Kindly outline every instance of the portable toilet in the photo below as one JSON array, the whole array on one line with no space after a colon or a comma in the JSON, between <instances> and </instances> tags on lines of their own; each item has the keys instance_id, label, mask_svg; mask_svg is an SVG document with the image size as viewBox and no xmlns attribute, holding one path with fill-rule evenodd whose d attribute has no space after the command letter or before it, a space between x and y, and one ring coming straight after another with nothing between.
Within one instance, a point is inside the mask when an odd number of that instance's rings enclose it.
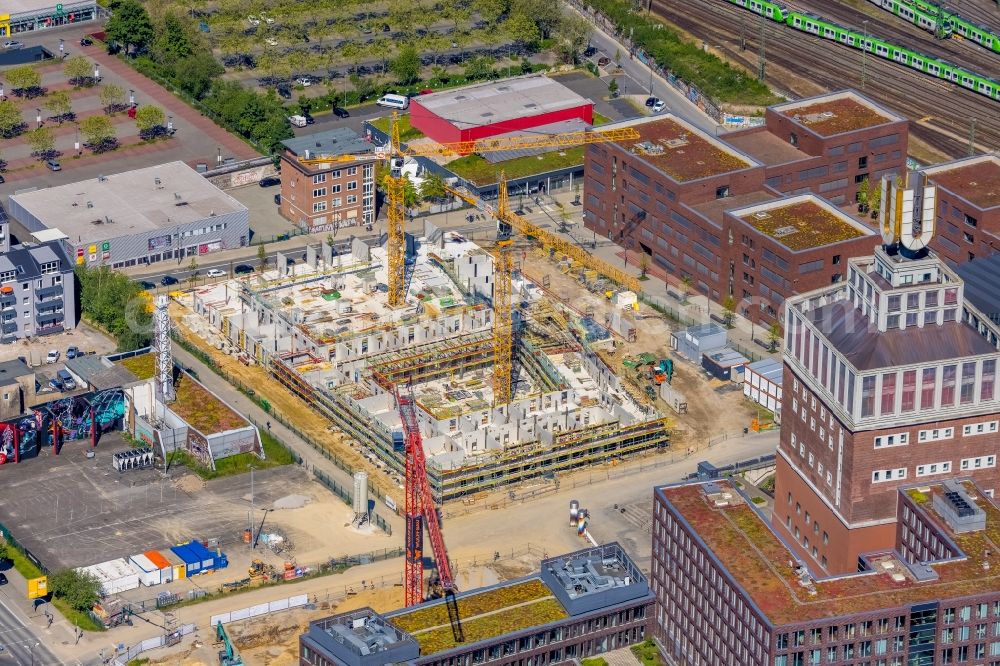
<instances>
[{"instance_id":1,"label":"portable toilet","mask_svg":"<svg viewBox=\"0 0 1000 666\"><path fill-rule=\"evenodd\" d=\"M170 563L172 570L172 580L176 581L187 577L187 566L185 561L181 558L171 549L164 549L159 551L162 557Z\"/></svg>"},{"instance_id":2,"label":"portable toilet","mask_svg":"<svg viewBox=\"0 0 1000 666\"><path fill-rule=\"evenodd\" d=\"M173 572L173 567L169 561L158 551L150 550L143 554L150 562L160 570L160 583L165 584L170 582L174 579Z\"/></svg>"},{"instance_id":3,"label":"portable toilet","mask_svg":"<svg viewBox=\"0 0 1000 666\"><path fill-rule=\"evenodd\" d=\"M186 573L188 577L203 573L202 559L199 554L193 553L188 544L177 545L169 549L186 564Z\"/></svg>"}]
</instances>

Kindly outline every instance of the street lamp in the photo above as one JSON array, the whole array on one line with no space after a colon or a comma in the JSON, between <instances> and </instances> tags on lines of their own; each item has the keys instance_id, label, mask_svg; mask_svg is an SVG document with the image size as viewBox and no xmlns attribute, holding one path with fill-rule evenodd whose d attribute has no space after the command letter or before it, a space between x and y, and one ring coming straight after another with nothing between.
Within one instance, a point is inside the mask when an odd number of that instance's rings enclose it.
<instances>
[{"instance_id":1,"label":"street lamp","mask_svg":"<svg viewBox=\"0 0 1000 666\"><path fill-rule=\"evenodd\" d=\"M34 666L34 659L33 652L34 648L40 647L40 642L37 642L33 645L29 644L24 646L25 648L29 650L31 666Z\"/></svg>"},{"instance_id":2,"label":"street lamp","mask_svg":"<svg viewBox=\"0 0 1000 666\"><path fill-rule=\"evenodd\" d=\"M867 73L867 63L868 41L868 28L869 20L863 20L864 32L864 41L862 45L861 74L861 87L863 91L866 85Z\"/></svg>"},{"instance_id":3,"label":"street lamp","mask_svg":"<svg viewBox=\"0 0 1000 666\"><path fill-rule=\"evenodd\" d=\"M133 89L129 89L129 102L130 106L135 106L135 92Z\"/></svg>"},{"instance_id":4,"label":"street lamp","mask_svg":"<svg viewBox=\"0 0 1000 666\"><path fill-rule=\"evenodd\" d=\"M168 115L167 130L170 131L173 129L172 115Z\"/></svg>"},{"instance_id":5,"label":"street lamp","mask_svg":"<svg viewBox=\"0 0 1000 666\"><path fill-rule=\"evenodd\" d=\"M79 138L79 130L77 127L76 132L76 136L74 145L74 149L76 150L78 156L82 154Z\"/></svg>"},{"instance_id":6,"label":"street lamp","mask_svg":"<svg viewBox=\"0 0 1000 666\"><path fill-rule=\"evenodd\" d=\"M217 147L217 165L221 165L222 162L221 147Z\"/></svg>"},{"instance_id":7,"label":"street lamp","mask_svg":"<svg viewBox=\"0 0 1000 666\"><path fill-rule=\"evenodd\" d=\"M36 121L38 128L40 128L42 124L41 108L36 108Z\"/></svg>"}]
</instances>

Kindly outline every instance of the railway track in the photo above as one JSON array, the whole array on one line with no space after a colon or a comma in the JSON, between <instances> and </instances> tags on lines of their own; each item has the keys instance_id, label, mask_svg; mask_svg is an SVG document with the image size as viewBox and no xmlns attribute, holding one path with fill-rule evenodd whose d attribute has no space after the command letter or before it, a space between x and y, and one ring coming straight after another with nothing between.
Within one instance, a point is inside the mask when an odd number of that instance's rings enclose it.
<instances>
[{"instance_id":1,"label":"railway track","mask_svg":"<svg viewBox=\"0 0 1000 666\"><path fill-rule=\"evenodd\" d=\"M964 67L983 75L989 76L1000 69L1000 57L973 42L957 39L936 39L928 32L864 0L861 11L843 2L823 0L795 0L787 5L792 9L809 12L862 32L867 19L869 33L897 45L910 48Z\"/></svg>"},{"instance_id":2,"label":"railway track","mask_svg":"<svg viewBox=\"0 0 1000 666\"><path fill-rule=\"evenodd\" d=\"M1000 113L995 102L950 83L934 78L870 55L866 58L867 84L862 92L891 110L912 120L910 134L945 156L959 157L967 154L970 119L976 118L976 145L983 150L993 150L1000 146ZM848 88L861 89L862 52L793 30L781 24L766 21L766 62L828 90ZM759 43L759 16L721 0L697 0L681 5L670 0L652 0L652 12L725 53L727 57L755 72ZM806 85L776 76L773 67L768 71L768 83L794 98L816 92ZM747 38L747 51L739 49L741 29Z\"/></svg>"},{"instance_id":3,"label":"railway track","mask_svg":"<svg viewBox=\"0 0 1000 666\"><path fill-rule=\"evenodd\" d=\"M1000 34L1000 9L993 0L954 0L945 4L947 9L953 13L975 22L983 26L988 27L995 33Z\"/></svg>"}]
</instances>

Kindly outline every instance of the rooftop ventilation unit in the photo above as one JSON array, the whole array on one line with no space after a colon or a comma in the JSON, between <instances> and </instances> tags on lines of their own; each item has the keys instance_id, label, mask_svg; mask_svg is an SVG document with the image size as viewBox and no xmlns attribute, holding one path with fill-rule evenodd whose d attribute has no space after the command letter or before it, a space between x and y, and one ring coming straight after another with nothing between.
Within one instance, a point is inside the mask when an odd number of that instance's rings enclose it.
<instances>
[{"instance_id":1,"label":"rooftop ventilation unit","mask_svg":"<svg viewBox=\"0 0 1000 666\"><path fill-rule=\"evenodd\" d=\"M658 155L664 152L663 146L648 141L644 141L636 144L637 148L646 153L652 155Z\"/></svg>"},{"instance_id":2,"label":"rooftop ventilation unit","mask_svg":"<svg viewBox=\"0 0 1000 666\"><path fill-rule=\"evenodd\" d=\"M174 195L175 200L181 200L181 198L182 198L180 194L175 192Z\"/></svg>"},{"instance_id":3,"label":"rooftop ventilation unit","mask_svg":"<svg viewBox=\"0 0 1000 666\"><path fill-rule=\"evenodd\" d=\"M107 177L103 176L104 175L99 175L98 177L98 181L101 182L105 182L107 181Z\"/></svg>"},{"instance_id":4,"label":"rooftop ventilation unit","mask_svg":"<svg viewBox=\"0 0 1000 666\"><path fill-rule=\"evenodd\" d=\"M754 217L759 220L769 219L771 216L768 212L762 211L753 214Z\"/></svg>"},{"instance_id":5,"label":"rooftop ventilation unit","mask_svg":"<svg viewBox=\"0 0 1000 666\"><path fill-rule=\"evenodd\" d=\"M776 229L771 235L776 238L781 238L793 234L797 232L797 228L793 226L786 226Z\"/></svg>"},{"instance_id":6,"label":"rooftop ventilation unit","mask_svg":"<svg viewBox=\"0 0 1000 666\"><path fill-rule=\"evenodd\" d=\"M808 124L820 122L836 117L834 113L827 110L826 112L806 114L802 119L805 124Z\"/></svg>"},{"instance_id":7,"label":"rooftop ventilation unit","mask_svg":"<svg viewBox=\"0 0 1000 666\"><path fill-rule=\"evenodd\" d=\"M161 180L159 177L155 177L154 180L154 184L158 186L161 185Z\"/></svg>"},{"instance_id":8,"label":"rooftop ventilation unit","mask_svg":"<svg viewBox=\"0 0 1000 666\"><path fill-rule=\"evenodd\" d=\"M963 533L985 529L986 517L985 511L976 504L966 491L961 484L951 481L946 481L943 485L943 492L933 495L932 505L935 510L955 533Z\"/></svg>"},{"instance_id":9,"label":"rooftop ventilation unit","mask_svg":"<svg viewBox=\"0 0 1000 666\"><path fill-rule=\"evenodd\" d=\"M665 140L661 142L669 148L674 149L682 147L688 145L689 141L687 140L686 136L684 136Z\"/></svg>"},{"instance_id":10,"label":"rooftop ventilation unit","mask_svg":"<svg viewBox=\"0 0 1000 666\"><path fill-rule=\"evenodd\" d=\"M93 205L91 201L87 201L86 206L89 210L89 208L93 208Z\"/></svg>"}]
</instances>

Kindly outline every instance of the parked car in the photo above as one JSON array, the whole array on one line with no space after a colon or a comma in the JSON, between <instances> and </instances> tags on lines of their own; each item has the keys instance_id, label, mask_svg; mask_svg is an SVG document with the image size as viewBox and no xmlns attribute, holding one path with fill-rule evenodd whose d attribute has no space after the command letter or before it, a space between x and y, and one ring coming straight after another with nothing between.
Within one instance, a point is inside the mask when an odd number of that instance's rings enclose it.
<instances>
[{"instance_id":1,"label":"parked car","mask_svg":"<svg viewBox=\"0 0 1000 666\"><path fill-rule=\"evenodd\" d=\"M254 272L254 268L247 264L239 264L234 267L234 273L239 274L248 274Z\"/></svg>"},{"instance_id":2,"label":"parked car","mask_svg":"<svg viewBox=\"0 0 1000 666\"><path fill-rule=\"evenodd\" d=\"M48 386L55 391L62 392L64 389L62 382L57 378L53 378L48 381Z\"/></svg>"},{"instance_id":3,"label":"parked car","mask_svg":"<svg viewBox=\"0 0 1000 666\"><path fill-rule=\"evenodd\" d=\"M292 97L291 91L288 87L284 86L278 86L276 89L278 95L282 98L288 100Z\"/></svg>"},{"instance_id":4,"label":"parked car","mask_svg":"<svg viewBox=\"0 0 1000 666\"><path fill-rule=\"evenodd\" d=\"M172 276L168 275L164 275L159 282L163 286L168 286L178 284L178 280Z\"/></svg>"},{"instance_id":5,"label":"parked car","mask_svg":"<svg viewBox=\"0 0 1000 666\"><path fill-rule=\"evenodd\" d=\"M303 86L303 87L307 87L311 86L313 82L311 78L307 76L303 76L296 79L296 83Z\"/></svg>"},{"instance_id":6,"label":"parked car","mask_svg":"<svg viewBox=\"0 0 1000 666\"><path fill-rule=\"evenodd\" d=\"M5 574L1 573L0 574L0 586L8 584L8 579Z\"/></svg>"},{"instance_id":7,"label":"parked car","mask_svg":"<svg viewBox=\"0 0 1000 666\"><path fill-rule=\"evenodd\" d=\"M275 194L273 199L275 204L276 205L280 205L281 201L281 197L280 193L276 194Z\"/></svg>"},{"instance_id":8,"label":"parked car","mask_svg":"<svg viewBox=\"0 0 1000 666\"><path fill-rule=\"evenodd\" d=\"M46 163L47 168L54 172L61 171L61 166L58 161L54 160L47 160Z\"/></svg>"},{"instance_id":9,"label":"parked car","mask_svg":"<svg viewBox=\"0 0 1000 666\"><path fill-rule=\"evenodd\" d=\"M346 118L351 117L349 113L346 109L339 107L334 107L332 112L336 116L340 118Z\"/></svg>"},{"instance_id":10,"label":"parked car","mask_svg":"<svg viewBox=\"0 0 1000 666\"><path fill-rule=\"evenodd\" d=\"M2 174L0 174L0 184L4 184L5 182L5 180Z\"/></svg>"},{"instance_id":11,"label":"parked car","mask_svg":"<svg viewBox=\"0 0 1000 666\"><path fill-rule=\"evenodd\" d=\"M76 384L71 374L66 369L62 369L57 372L57 379L62 385L64 391L71 391L76 389Z\"/></svg>"},{"instance_id":12,"label":"parked car","mask_svg":"<svg viewBox=\"0 0 1000 666\"><path fill-rule=\"evenodd\" d=\"M142 289L147 290L152 290L156 288L156 286L154 283L146 281L140 281L140 285Z\"/></svg>"},{"instance_id":13,"label":"parked car","mask_svg":"<svg viewBox=\"0 0 1000 666\"><path fill-rule=\"evenodd\" d=\"M226 272L218 268L212 268L207 271L206 275L210 278L218 278L227 276Z\"/></svg>"},{"instance_id":14,"label":"parked car","mask_svg":"<svg viewBox=\"0 0 1000 666\"><path fill-rule=\"evenodd\" d=\"M598 66L601 67L605 67L609 65L610 64L610 60L607 56L603 56L599 58L598 62Z\"/></svg>"},{"instance_id":15,"label":"parked car","mask_svg":"<svg viewBox=\"0 0 1000 666\"><path fill-rule=\"evenodd\" d=\"M308 123L305 117L300 115L293 115L288 117L290 124L296 127L305 127Z\"/></svg>"},{"instance_id":16,"label":"parked car","mask_svg":"<svg viewBox=\"0 0 1000 666\"><path fill-rule=\"evenodd\" d=\"M665 110L666 106L665 102L661 100L657 100L652 107L653 113L659 113Z\"/></svg>"},{"instance_id":17,"label":"parked car","mask_svg":"<svg viewBox=\"0 0 1000 666\"><path fill-rule=\"evenodd\" d=\"M428 89L424 89L420 90L418 94L420 95L433 94L435 90L431 89L427 88Z\"/></svg>"},{"instance_id":18,"label":"parked car","mask_svg":"<svg viewBox=\"0 0 1000 666\"><path fill-rule=\"evenodd\" d=\"M589 58L596 54L597 50L594 46L589 46L584 50L583 55L584 57Z\"/></svg>"},{"instance_id":19,"label":"parked car","mask_svg":"<svg viewBox=\"0 0 1000 666\"><path fill-rule=\"evenodd\" d=\"M67 348L66 355L66 359L73 359L81 355L77 346L71 346Z\"/></svg>"},{"instance_id":20,"label":"parked car","mask_svg":"<svg viewBox=\"0 0 1000 666\"><path fill-rule=\"evenodd\" d=\"M305 119L307 125L315 124L315 119L310 113L306 112L301 116Z\"/></svg>"},{"instance_id":21,"label":"parked car","mask_svg":"<svg viewBox=\"0 0 1000 666\"><path fill-rule=\"evenodd\" d=\"M645 106L649 108L653 107L655 103L659 101L660 100L656 97L650 96L645 101Z\"/></svg>"},{"instance_id":22,"label":"parked car","mask_svg":"<svg viewBox=\"0 0 1000 666\"><path fill-rule=\"evenodd\" d=\"M270 187L277 185L280 185L280 178L276 176L269 176L262 178L259 182L259 186L263 188Z\"/></svg>"},{"instance_id":23,"label":"parked car","mask_svg":"<svg viewBox=\"0 0 1000 666\"><path fill-rule=\"evenodd\" d=\"M3 43L3 47L6 49L19 49L24 47L23 43L19 41L13 40L8 40Z\"/></svg>"},{"instance_id":24,"label":"parked car","mask_svg":"<svg viewBox=\"0 0 1000 666\"><path fill-rule=\"evenodd\" d=\"M87 37L83 37L79 42L81 46L89 46L93 45L93 41L89 38Z\"/></svg>"},{"instance_id":25,"label":"parked car","mask_svg":"<svg viewBox=\"0 0 1000 666\"><path fill-rule=\"evenodd\" d=\"M48 351L45 362L48 364L52 364L57 362L60 358L60 354L59 350L53 349Z\"/></svg>"},{"instance_id":26,"label":"parked car","mask_svg":"<svg viewBox=\"0 0 1000 666\"><path fill-rule=\"evenodd\" d=\"M265 42L270 46L277 46L278 42L275 38L271 37L266 37Z\"/></svg>"}]
</instances>

